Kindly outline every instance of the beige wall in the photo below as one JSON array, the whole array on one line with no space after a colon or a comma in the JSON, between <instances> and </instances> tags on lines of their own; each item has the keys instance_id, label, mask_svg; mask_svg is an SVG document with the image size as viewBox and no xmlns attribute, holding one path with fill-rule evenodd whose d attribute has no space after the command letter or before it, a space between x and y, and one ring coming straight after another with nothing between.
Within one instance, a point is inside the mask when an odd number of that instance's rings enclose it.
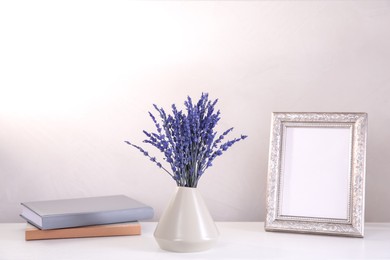
<instances>
[{"instance_id":1,"label":"beige wall","mask_svg":"<svg viewBox=\"0 0 390 260\"><path fill-rule=\"evenodd\" d=\"M259 221L264 219L270 116L271 111L324 111L367 112L369 116L369 129L367 159L366 221L390 221L389 199L390 167L390 1L225 1L174 2L90 1L39 1L0 1L0 221L18 221L20 201L77 197L123 193L143 201L154 207L158 218L175 188L174 181L122 141L127 139L140 143L143 129L154 129L147 115L154 102L167 108L172 103L180 104L188 94L197 98L202 91L209 92L212 98L218 98L223 117L218 127L221 131L231 126L236 127L231 137L244 133L250 136L216 161L200 181L199 187L216 220Z\"/></svg>"}]
</instances>

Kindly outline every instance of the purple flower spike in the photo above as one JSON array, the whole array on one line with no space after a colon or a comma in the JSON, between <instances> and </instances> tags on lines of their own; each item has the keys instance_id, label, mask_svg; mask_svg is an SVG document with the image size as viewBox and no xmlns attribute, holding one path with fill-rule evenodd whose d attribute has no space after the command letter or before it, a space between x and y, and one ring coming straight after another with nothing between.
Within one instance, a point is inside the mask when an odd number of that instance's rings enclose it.
<instances>
[{"instance_id":1,"label":"purple flower spike","mask_svg":"<svg viewBox=\"0 0 390 260\"><path fill-rule=\"evenodd\" d=\"M178 110L175 104L172 105L172 114L167 115L163 108L153 105L159 116L161 122L159 123L155 116L149 111L149 114L157 130L157 133L143 131L147 138L143 142L152 145L165 155L163 159L171 166L172 173L167 170L155 157L151 157L147 151L138 146L126 141L125 142L137 149L146 156L154 163L170 175L176 182L178 186L191 187L196 187L200 178L208 167L211 167L215 158L221 155L237 142L246 139L247 135L242 135L238 138L221 143L234 128L229 128L216 138L217 133L214 129L220 119L220 111L215 109L218 99L210 101L207 93L202 93L201 98L195 104L189 96L184 103L186 111Z\"/></svg>"}]
</instances>

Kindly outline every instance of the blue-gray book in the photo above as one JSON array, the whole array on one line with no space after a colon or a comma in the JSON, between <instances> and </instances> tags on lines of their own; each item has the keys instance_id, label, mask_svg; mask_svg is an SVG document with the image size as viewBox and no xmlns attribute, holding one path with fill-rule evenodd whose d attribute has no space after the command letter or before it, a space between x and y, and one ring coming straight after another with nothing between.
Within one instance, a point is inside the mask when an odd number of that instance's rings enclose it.
<instances>
[{"instance_id":1,"label":"blue-gray book","mask_svg":"<svg viewBox=\"0 0 390 260\"><path fill-rule=\"evenodd\" d=\"M142 220L152 218L154 213L153 208L124 195L116 195L112 196L94 197L58 200L36 201L21 203L22 207L22 211L21 216L29 222L41 229L54 229L94 225L118 223Z\"/></svg>"}]
</instances>

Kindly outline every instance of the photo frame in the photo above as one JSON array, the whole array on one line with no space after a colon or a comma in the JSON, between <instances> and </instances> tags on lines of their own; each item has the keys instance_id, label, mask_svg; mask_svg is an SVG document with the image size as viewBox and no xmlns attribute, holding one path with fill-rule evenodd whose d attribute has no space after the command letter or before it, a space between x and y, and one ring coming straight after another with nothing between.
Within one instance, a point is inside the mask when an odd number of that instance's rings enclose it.
<instances>
[{"instance_id":1,"label":"photo frame","mask_svg":"<svg viewBox=\"0 0 390 260\"><path fill-rule=\"evenodd\" d=\"M272 118L267 186L265 231L277 231L362 237L364 233L365 168L366 164L367 113L273 113Z\"/></svg>"}]
</instances>

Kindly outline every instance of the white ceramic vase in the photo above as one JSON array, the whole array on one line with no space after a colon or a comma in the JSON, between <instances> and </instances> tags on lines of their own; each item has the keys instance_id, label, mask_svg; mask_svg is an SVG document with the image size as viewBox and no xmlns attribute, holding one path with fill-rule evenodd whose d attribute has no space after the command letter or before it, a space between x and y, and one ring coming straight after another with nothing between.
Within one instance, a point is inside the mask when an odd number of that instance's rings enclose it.
<instances>
[{"instance_id":1,"label":"white ceramic vase","mask_svg":"<svg viewBox=\"0 0 390 260\"><path fill-rule=\"evenodd\" d=\"M215 244L219 234L216 226L206 206L198 189L197 188L183 187L178 187L177 191L162 215L154 233L154 236L161 249L176 252L195 252L207 250Z\"/></svg>"}]
</instances>

